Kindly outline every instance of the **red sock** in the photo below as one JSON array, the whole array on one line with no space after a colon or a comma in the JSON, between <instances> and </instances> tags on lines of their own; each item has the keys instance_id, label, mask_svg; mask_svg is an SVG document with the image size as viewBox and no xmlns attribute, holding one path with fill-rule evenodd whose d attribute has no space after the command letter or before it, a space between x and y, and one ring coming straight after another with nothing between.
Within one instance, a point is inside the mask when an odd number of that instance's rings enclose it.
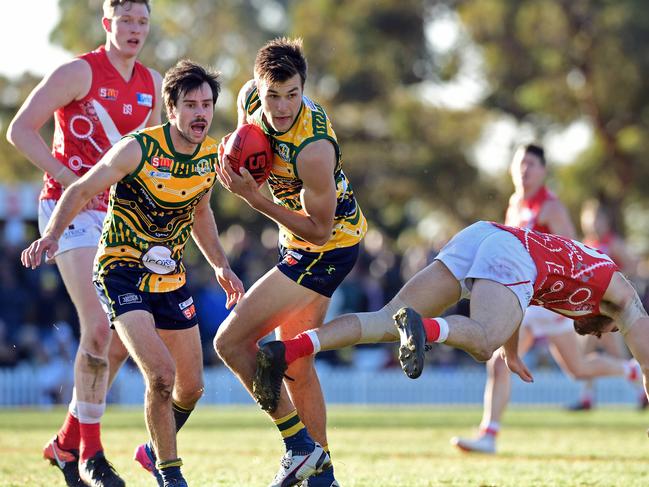
<instances>
[{"instance_id":1,"label":"red sock","mask_svg":"<svg viewBox=\"0 0 649 487\"><path fill-rule=\"evenodd\" d=\"M81 438L80 447L80 461L85 461L92 457L99 451L103 450L100 437L100 423L80 423L80 434Z\"/></svg>"},{"instance_id":2,"label":"red sock","mask_svg":"<svg viewBox=\"0 0 649 487\"><path fill-rule=\"evenodd\" d=\"M434 342L439 338L440 334L440 326L437 320L432 318L423 318L422 321L425 330L426 336L426 342L429 343Z\"/></svg>"},{"instance_id":3,"label":"red sock","mask_svg":"<svg viewBox=\"0 0 649 487\"><path fill-rule=\"evenodd\" d=\"M309 336L305 333L301 333L292 339L284 341L286 349L285 354L285 358L288 365L300 358L314 354L314 346Z\"/></svg>"},{"instance_id":4,"label":"red sock","mask_svg":"<svg viewBox=\"0 0 649 487\"><path fill-rule=\"evenodd\" d=\"M78 419L68 411L64 423L58 433L57 438L58 445L65 450L75 450L79 448L80 438L80 428Z\"/></svg>"},{"instance_id":5,"label":"red sock","mask_svg":"<svg viewBox=\"0 0 649 487\"><path fill-rule=\"evenodd\" d=\"M491 427L486 427L488 428L483 428L482 431L483 434L488 435L495 437L498 435L499 430L495 428Z\"/></svg>"}]
</instances>

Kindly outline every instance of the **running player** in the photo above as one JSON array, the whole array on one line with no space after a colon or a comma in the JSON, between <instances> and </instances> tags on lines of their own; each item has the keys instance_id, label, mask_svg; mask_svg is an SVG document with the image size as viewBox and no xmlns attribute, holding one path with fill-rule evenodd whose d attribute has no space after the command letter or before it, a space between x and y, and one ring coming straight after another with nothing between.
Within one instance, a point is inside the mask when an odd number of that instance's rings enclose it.
<instances>
[{"instance_id":1,"label":"running player","mask_svg":"<svg viewBox=\"0 0 649 487\"><path fill-rule=\"evenodd\" d=\"M506 224L575 239L575 230L565 206L546 186L547 168L543 147L533 144L529 144L521 147L515 152L511 167L511 175L515 187L506 215ZM634 379L636 369L633 363L611 357L584 354L574 331L572 320L539 306L530 306L525 312L520 332L519 355L524 356L537 339L544 337L548 340L551 353L563 371L575 378L580 379L601 376L624 376ZM500 354L495 354L487 363L487 380L485 385L482 421L476 438L453 437L450 442L459 449L469 452L495 453L497 436L499 432L501 419L510 400L511 376Z\"/></svg>"},{"instance_id":2,"label":"running player","mask_svg":"<svg viewBox=\"0 0 649 487\"><path fill-rule=\"evenodd\" d=\"M425 343L444 343L465 351L480 361L487 361L501 345L506 366L526 382L532 382L532 375L518 355L518 334L524 311L532 303L574 319L574 328L580 334L596 335L619 330L637 361L636 374L643 373L646 393L648 388L649 360L649 318L636 292L609 257L576 241L553 235L487 222L477 222L459 233L443 248L433 262L408 281L393 300L377 312L343 315L317 330L311 330L287 341L266 343L262 348L274 350L274 360L269 365L259 364L254 386L268 394L270 407L280 398L276 392L286 366L302 356L355 344L400 340L399 358L404 371L410 378L417 378L423 370ZM462 298L470 297L470 317L458 315L423 319L419 316L435 317Z\"/></svg>"},{"instance_id":3,"label":"running player","mask_svg":"<svg viewBox=\"0 0 649 487\"><path fill-rule=\"evenodd\" d=\"M148 0L104 0L102 25L106 33L106 44L57 68L34 89L13 120L7 132L7 139L44 173L44 186L40 195L39 228L42 234L51 217L64 188L69 186L92 168L113 144L129 132L160 123L160 74L136 61L148 34L150 7ZM117 337L110 349L110 366L108 358L112 333L92 286L92 264L96 251L107 206L107 191L96 196L75 218L61 236L57 252L52 255L79 316L81 336L75 363L75 389L65 421L59 432L44 448L43 456L61 469L69 486L85 486L80 477L94 485L124 485L105 458L100 437L100 421L104 412L107 386L127 355ZM51 153L38 131L53 114L56 123Z\"/></svg>"},{"instance_id":4,"label":"running player","mask_svg":"<svg viewBox=\"0 0 649 487\"><path fill-rule=\"evenodd\" d=\"M215 341L215 350L251 393L257 341L277 328L278 336L284 339L291 338L308 328L321 326L332 294L353 267L359 251L359 243L366 231L366 221L357 203L349 181L342 170L341 152L329 119L323 108L302 94L307 71L301 40L281 38L269 42L258 51L254 69L254 79L245 84L238 96L239 125L250 122L259 125L270 138L274 154L272 174L268 180L274 202L263 196L251 175L243 169L241 177L232 171L226 160L220 165L219 178L225 187L243 199L253 208L278 223L280 230L280 263L255 283L219 329ZM284 439L286 452L272 486L294 485L316 473L301 485L337 487L327 448L325 403L311 356L292 364L287 373L294 379L286 383L295 407L282 387L282 402L269 412ZM313 438L306 432L305 423Z\"/></svg>"},{"instance_id":5,"label":"running player","mask_svg":"<svg viewBox=\"0 0 649 487\"><path fill-rule=\"evenodd\" d=\"M186 285L182 258L184 247L190 234L215 272L217 280L226 293L228 307L237 302L244 292L242 283L231 270L219 240L209 200L216 178L217 142L207 136L220 86L217 75L189 61L182 61L166 73L162 89L169 123L143 130L124 138L109 151L94 168L65 191L41 238L22 253L22 261L25 266L38 266L44 254L51 258L57 250L59 236L92 196L112 184L108 212L95 262L94 281L103 306L117 332L146 379L145 416L153 448L148 453L155 453L160 485L182 487L187 485L182 476L176 446L176 432L184 424L203 391L201 346L193 300ZM181 412L171 405L182 405Z\"/></svg>"}]
</instances>

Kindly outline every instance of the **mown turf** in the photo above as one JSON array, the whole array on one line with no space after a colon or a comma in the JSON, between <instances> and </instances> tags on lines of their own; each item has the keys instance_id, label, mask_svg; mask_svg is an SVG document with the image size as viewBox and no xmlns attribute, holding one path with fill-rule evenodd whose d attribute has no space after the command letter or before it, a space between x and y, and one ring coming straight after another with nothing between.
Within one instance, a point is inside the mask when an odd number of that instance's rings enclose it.
<instances>
[{"instance_id":1,"label":"mown turf","mask_svg":"<svg viewBox=\"0 0 649 487\"><path fill-rule=\"evenodd\" d=\"M452 435L471 435L480 416L478 408L364 407L332 406L329 410L329 439L338 478L343 487L504 486L649 486L649 440L645 432L649 422L649 414L626 409L604 409L583 413L572 413L551 409L513 409L508 412L500 438L498 456L460 454L448 444ZM179 436L179 452L185 462L184 472L190 486L266 486L274 475L283 448L278 434L262 412L252 407L199 407ZM46 410L0 410L0 486L63 486L61 474L41 459L41 447L56 431L64 415L64 409ZM130 486L155 486L154 480L131 460L133 448L147 438L141 410L110 407L104 420L103 437L107 455Z\"/></svg>"}]
</instances>

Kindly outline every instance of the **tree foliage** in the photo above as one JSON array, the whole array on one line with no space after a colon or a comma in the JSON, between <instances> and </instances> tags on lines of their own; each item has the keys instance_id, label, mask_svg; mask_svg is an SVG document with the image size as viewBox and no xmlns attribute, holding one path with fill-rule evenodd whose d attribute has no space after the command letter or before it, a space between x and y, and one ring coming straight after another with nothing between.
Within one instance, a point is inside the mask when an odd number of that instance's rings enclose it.
<instances>
[{"instance_id":1,"label":"tree foliage","mask_svg":"<svg viewBox=\"0 0 649 487\"><path fill-rule=\"evenodd\" d=\"M429 214L443 214L458 226L479 218L501 218L509 186L503 185L506 174L486 174L475 166L471 155L486 126L503 113L530 124L538 135L583 120L594 129L592 145L558 173L562 195L575 208L584 197L600 193L622 204L622 197L641 202L648 198L642 182L649 176L649 166L644 160L648 143L649 93L643 85L649 74L649 58L642 47L649 36L649 12L641 0L427 0L353 0L315 0L307 2L292 0L183 0L156 0L153 4L151 31L141 57L144 63L162 72L181 58L188 57L221 70L224 86L211 134L218 138L234 128L236 121L235 97L241 84L251 77L256 50L267 40L279 35L302 36L310 66L306 92L327 109L341 143L346 171L372 224L395 236ZM462 61L462 51L470 47L479 51L488 91L480 105L457 111L430 103L422 94L425 86L454 81ZM75 54L89 50L105 41L101 23L101 0L60 0L62 17L51 39ZM441 5L457 12L463 30L470 36L470 45L459 43L444 57L432 48L425 29ZM0 79L0 122L3 135L10 118L38 80L29 76L13 80ZM264 220L225 192L219 192L215 206L222 221L246 220L246 225L261 225ZM4 141L0 141L1 179L14 180L39 176Z\"/></svg>"}]
</instances>

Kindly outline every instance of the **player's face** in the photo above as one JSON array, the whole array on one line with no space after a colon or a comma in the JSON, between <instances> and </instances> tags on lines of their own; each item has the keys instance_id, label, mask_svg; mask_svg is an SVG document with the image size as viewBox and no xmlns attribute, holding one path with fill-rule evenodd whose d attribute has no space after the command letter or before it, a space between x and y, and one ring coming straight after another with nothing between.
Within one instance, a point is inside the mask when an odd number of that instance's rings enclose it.
<instances>
[{"instance_id":1,"label":"player's face","mask_svg":"<svg viewBox=\"0 0 649 487\"><path fill-rule=\"evenodd\" d=\"M189 92L180 95L175 107L169 115L169 119L178 132L180 136L188 146L194 146L203 142L207 136L213 117L214 108L211 88L207 83L203 83L199 88Z\"/></svg>"},{"instance_id":2,"label":"player's face","mask_svg":"<svg viewBox=\"0 0 649 487\"><path fill-rule=\"evenodd\" d=\"M265 80L258 80L257 84L265 119L276 132L285 132L291 128L299 112L302 101L302 82L298 73L291 78L283 82L273 83L269 83Z\"/></svg>"},{"instance_id":3,"label":"player's face","mask_svg":"<svg viewBox=\"0 0 649 487\"><path fill-rule=\"evenodd\" d=\"M110 43L125 55L134 57L139 54L148 35L149 31L149 12L145 4L139 3L128 2L116 6L112 19L108 19L108 25L105 25Z\"/></svg>"},{"instance_id":4,"label":"player's face","mask_svg":"<svg viewBox=\"0 0 649 487\"><path fill-rule=\"evenodd\" d=\"M546 175L546 169L539 157L533 154L522 151L517 151L512 162L511 171L513 181L515 186L527 190L535 190L541 187L544 183Z\"/></svg>"}]
</instances>

